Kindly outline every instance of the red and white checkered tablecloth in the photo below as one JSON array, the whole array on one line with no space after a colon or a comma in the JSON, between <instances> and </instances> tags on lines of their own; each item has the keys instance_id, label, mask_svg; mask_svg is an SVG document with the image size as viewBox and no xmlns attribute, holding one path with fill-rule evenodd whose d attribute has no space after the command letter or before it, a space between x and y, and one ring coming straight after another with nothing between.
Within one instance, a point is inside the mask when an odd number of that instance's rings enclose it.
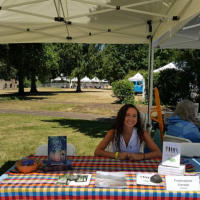
<instances>
[{"instance_id":1,"label":"red and white checkered tablecloth","mask_svg":"<svg viewBox=\"0 0 200 200\"><path fill-rule=\"evenodd\" d=\"M164 185L158 186L142 186L136 184L136 173L141 172L156 173L159 162L160 164L160 159L148 160L134 162L130 161L123 161L100 157L86 156L75 156L67 158L72 161L72 170L66 171L57 171L45 172L38 170L37 172L25 174L13 170L7 173L8 177L0 183L0 200L9 199L57 199L124 199L155 199L159 200L164 199L194 199L200 198L200 192L174 192L166 191ZM99 188L95 186L96 171L126 171L126 177L127 187L122 189L112 188ZM89 186L78 186L56 185L55 183L59 176L69 172L84 173L88 173L93 174ZM192 166L188 164L187 169L188 172L193 170ZM36 157L42 159L47 159L47 157ZM33 156L32 158L37 158Z\"/></svg>"}]
</instances>

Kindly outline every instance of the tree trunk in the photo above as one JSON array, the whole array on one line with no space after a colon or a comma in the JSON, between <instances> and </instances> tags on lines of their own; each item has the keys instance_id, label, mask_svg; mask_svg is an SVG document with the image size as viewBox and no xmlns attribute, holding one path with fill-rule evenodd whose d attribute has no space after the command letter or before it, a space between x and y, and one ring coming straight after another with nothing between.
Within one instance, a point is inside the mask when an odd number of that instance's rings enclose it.
<instances>
[{"instance_id":1,"label":"tree trunk","mask_svg":"<svg viewBox=\"0 0 200 200\"><path fill-rule=\"evenodd\" d=\"M32 74L31 75L31 86L30 93L35 94L33 93L38 93L36 85L36 77L34 73Z\"/></svg>"},{"instance_id":2,"label":"tree trunk","mask_svg":"<svg viewBox=\"0 0 200 200\"><path fill-rule=\"evenodd\" d=\"M81 82L79 76L77 82L77 87L76 92L81 92Z\"/></svg>"},{"instance_id":3,"label":"tree trunk","mask_svg":"<svg viewBox=\"0 0 200 200\"><path fill-rule=\"evenodd\" d=\"M18 89L18 94L23 96L24 94L24 75L23 77L22 73L18 73L19 86Z\"/></svg>"}]
</instances>

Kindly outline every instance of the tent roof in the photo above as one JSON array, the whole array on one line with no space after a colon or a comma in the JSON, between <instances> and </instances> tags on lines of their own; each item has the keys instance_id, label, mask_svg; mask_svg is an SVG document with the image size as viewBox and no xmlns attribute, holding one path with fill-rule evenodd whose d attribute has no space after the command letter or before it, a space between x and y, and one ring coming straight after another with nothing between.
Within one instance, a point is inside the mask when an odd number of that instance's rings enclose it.
<instances>
[{"instance_id":1,"label":"tent roof","mask_svg":"<svg viewBox=\"0 0 200 200\"><path fill-rule=\"evenodd\" d=\"M144 80L144 77L139 73L136 74L132 77L128 78L129 81L139 81Z\"/></svg>"},{"instance_id":2,"label":"tent roof","mask_svg":"<svg viewBox=\"0 0 200 200\"><path fill-rule=\"evenodd\" d=\"M81 82L91 82L91 81L86 75L85 77L81 79Z\"/></svg>"},{"instance_id":3,"label":"tent roof","mask_svg":"<svg viewBox=\"0 0 200 200\"><path fill-rule=\"evenodd\" d=\"M153 71L154 72L158 72L168 69L177 69L178 71L178 69L175 64L171 62L171 63L168 64Z\"/></svg>"},{"instance_id":4,"label":"tent roof","mask_svg":"<svg viewBox=\"0 0 200 200\"><path fill-rule=\"evenodd\" d=\"M187 23L187 24L176 33L172 36L166 41L165 41L159 45L162 48L172 48L185 49L187 48L200 49L200 34L199 30L200 24L200 15L198 15Z\"/></svg>"},{"instance_id":5,"label":"tent roof","mask_svg":"<svg viewBox=\"0 0 200 200\"><path fill-rule=\"evenodd\" d=\"M100 82L100 80L96 77L95 77L90 81L93 82Z\"/></svg>"},{"instance_id":6,"label":"tent roof","mask_svg":"<svg viewBox=\"0 0 200 200\"><path fill-rule=\"evenodd\" d=\"M0 0L0 43L18 43L41 42L46 42L101 43L148 43L149 30L152 28L153 41L155 41L155 45L157 45L168 38L181 27L190 19L200 13L200 7L199 0L113 0L28 0L20 0L16 1L10 0ZM149 22L152 22L152 26L148 26ZM181 18L178 20L172 20L177 18Z\"/></svg>"}]
</instances>

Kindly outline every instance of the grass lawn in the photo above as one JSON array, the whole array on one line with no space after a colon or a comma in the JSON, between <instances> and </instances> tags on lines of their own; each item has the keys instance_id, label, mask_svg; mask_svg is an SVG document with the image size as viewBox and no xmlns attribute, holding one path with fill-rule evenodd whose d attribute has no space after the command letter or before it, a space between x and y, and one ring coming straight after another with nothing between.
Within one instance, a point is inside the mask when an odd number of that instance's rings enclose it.
<instances>
[{"instance_id":1,"label":"grass lawn","mask_svg":"<svg viewBox=\"0 0 200 200\"><path fill-rule=\"evenodd\" d=\"M25 115L9 114L0 114L0 167L1 165L0 173L3 173L6 168L10 164L14 161L23 157L27 155L34 154L37 147L42 144L47 143L48 136L61 135L66 135L69 142L75 145L77 155L93 155L96 146L109 128L111 124L107 122L94 121L84 120L77 120L67 119L55 117L46 117Z\"/></svg>"},{"instance_id":2,"label":"grass lawn","mask_svg":"<svg viewBox=\"0 0 200 200\"><path fill-rule=\"evenodd\" d=\"M66 135L69 142L75 145L76 151L76 155L93 155L95 148L112 124L112 122L94 121L75 119L67 119L58 117L40 116L21 114L8 114L0 113L0 174L4 172L9 167L17 160L27 155L34 154L37 147L42 144L47 143L48 136L61 135ZM35 111L50 111L63 112L90 113L108 116L115 116L121 105L115 103L116 99L112 94L112 90L100 90L88 89L81 93L75 93L73 89L39 88L40 93L37 95L28 95L22 98L17 96L15 91L6 91L4 90L0 91L0 110L6 109Z\"/></svg>"}]
</instances>

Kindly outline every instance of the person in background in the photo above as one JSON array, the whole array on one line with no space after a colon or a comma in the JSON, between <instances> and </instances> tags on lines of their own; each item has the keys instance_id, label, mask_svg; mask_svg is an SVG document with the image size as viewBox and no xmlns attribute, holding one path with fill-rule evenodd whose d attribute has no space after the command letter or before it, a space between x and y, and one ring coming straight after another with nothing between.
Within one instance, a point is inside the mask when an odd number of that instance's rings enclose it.
<instances>
[{"instance_id":1,"label":"person in background","mask_svg":"<svg viewBox=\"0 0 200 200\"><path fill-rule=\"evenodd\" d=\"M173 115L167 118L167 134L170 135L174 136L188 139L192 141L193 142L200 142L199 122L196 120L195 115L195 107L194 103L188 100L184 100L177 104L177 105Z\"/></svg>"},{"instance_id":2,"label":"person in background","mask_svg":"<svg viewBox=\"0 0 200 200\"><path fill-rule=\"evenodd\" d=\"M140 160L161 157L161 152L157 145L154 142L149 134L143 129L141 121L140 114L138 110L134 105L130 104L125 104L119 111L117 117L114 124L113 128L108 131L106 135L97 147L94 154L96 156L101 156L113 158L123 160L127 159L132 160ZM150 153L140 153L140 144L144 141L150 150ZM113 148L112 152L107 151L106 148L111 142L113 144Z\"/></svg>"}]
</instances>

